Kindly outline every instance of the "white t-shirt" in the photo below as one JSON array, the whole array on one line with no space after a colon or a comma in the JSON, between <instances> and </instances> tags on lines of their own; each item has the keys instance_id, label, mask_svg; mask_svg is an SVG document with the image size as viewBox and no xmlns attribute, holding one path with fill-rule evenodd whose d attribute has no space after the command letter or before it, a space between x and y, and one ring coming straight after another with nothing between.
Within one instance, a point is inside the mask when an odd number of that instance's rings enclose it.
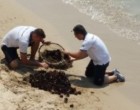
<instances>
[{"instance_id":1,"label":"white t-shirt","mask_svg":"<svg viewBox=\"0 0 140 110\"><path fill-rule=\"evenodd\" d=\"M4 37L2 41L2 45L6 45L8 47L15 47L19 48L20 52L25 53L27 53L27 49L29 45L29 41L31 32L35 30L36 29L35 27L27 26L19 26L15 28L8 32Z\"/></svg>"},{"instance_id":2,"label":"white t-shirt","mask_svg":"<svg viewBox=\"0 0 140 110\"><path fill-rule=\"evenodd\" d=\"M86 51L89 56L93 61L94 64L97 65L103 65L109 62L110 62L111 58L108 50L105 44L104 43L98 36L88 33L86 36L81 48L80 49L80 50L85 51Z\"/></svg>"}]
</instances>

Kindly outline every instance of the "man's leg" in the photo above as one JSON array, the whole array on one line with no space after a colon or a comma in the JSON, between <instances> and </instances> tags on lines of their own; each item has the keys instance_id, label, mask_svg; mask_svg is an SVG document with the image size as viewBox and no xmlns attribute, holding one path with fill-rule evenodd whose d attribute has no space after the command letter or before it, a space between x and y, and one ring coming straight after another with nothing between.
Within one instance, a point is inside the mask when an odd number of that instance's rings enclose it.
<instances>
[{"instance_id":1,"label":"man's leg","mask_svg":"<svg viewBox=\"0 0 140 110\"><path fill-rule=\"evenodd\" d=\"M106 68L104 66L96 65L94 71L94 75L93 80L94 84L98 86L102 86L104 84L104 80L105 72Z\"/></svg>"},{"instance_id":2,"label":"man's leg","mask_svg":"<svg viewBox=\"0 0 140 110\"><path fill-rule=\"evenodd\" d=\"M92 60L91 59L86 69L85 74L86 77L90 78L94 76L94 65Z\"/></svg>"},{"instance_id":3,"label":"man's leg","mask_svg":"<svg viewBox=\"0 0 140 110\"><path fill-rule=\"evenodd\" d=\"M17 52L17 48L8 48L7 46L3 45L1 48L5 56L6 62L7 60L8 66L9 66L13 69L17 68L19 65L18 61L16 60L19 59Z\"/></svg>"},{"instance_id":4,"label":"man's leg","mask_svg":"<svg viewBox=\"0 0 140 110\"><path fill-rule=\"evenodd\" d=\"M106 72L105 74L109 76L111 76L115 73L112 71L110 72Z\"/></svg>"},{"instance_id":5,"label":"man's leg","mask_svg":"<svg viewBox=\"0 0 140 110\"><path fill-rule=\"evenodd\" d=\"M106 70L109 64L109 63L105 65L99 65L95 66L94 75L94 84L99 85L97 86L102 86L104 84L108 84L116 81L117 79L116 75L113 75L109 76L108 74L112 74L112 72L110 72L107 74L106 74Z\"/></svg>"},{"instance_id":6,"label":"man's leg","mask_svg":"<svg viewBox=\"0 0 140 110\"><path fill-rule=\"evenodd\" d=\"M108 74L107 73L105 78L107 80L104 82L108 83L111 83L115 81L120 82L125 82L125 78L123 74L122 74L116 69L115 69L111 72L109 72L113 74L112 75Z\"/></svg>"},{"instance_id":7,"label":"man's leg","mask_svg":"<svg viewBox=\"0 0 140 110\"><path fill-rule=\"evenodd\" d=\"M116 75L112 75L110 76L106 74L105 76L105 80L104 83L107 84L112 83L117 81L117 76Z\"/></svg>"}]
</instances>

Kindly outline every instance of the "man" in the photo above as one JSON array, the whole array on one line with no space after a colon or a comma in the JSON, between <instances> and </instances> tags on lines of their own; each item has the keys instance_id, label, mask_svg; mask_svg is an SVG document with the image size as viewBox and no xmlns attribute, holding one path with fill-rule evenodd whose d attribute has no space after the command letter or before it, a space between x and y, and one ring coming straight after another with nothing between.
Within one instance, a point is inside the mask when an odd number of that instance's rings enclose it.
<instances>
[{"instance_id":1,"label":"man","mask_svg":"<svg viewBox=\"0 0 140 110\"><path fill-rule=\"evenodd\" d=\"M65 52L68 54L73 58L72 61L74 61L78 60L83 59L89 56L91 59L91 60L88 65L85 72L86 77L91 78L93 78L93 83L96 85L101 86L105 83L107 83L108 84L113 82L116 81L124 82L125 80L124 76L115 69L114 71L110 72L106 72L107 67L109 66L109 62L111 61L111 58L107 48L103 41L97 36L89 33L86 30L82 25L78 25L73 28L73 29L75 37L79 40L83 40L83 43L79 51L74 53L70 52Z\"/></svg>"},{"instance_id":2,"label":"man","mask_svg":"<svg viewBox=\"0 0 140 110\"><path fill-rule=\"evenodd\" d=\"M8 64L8 66L12 69L16 69L19 65L19 60L20 62L21 63L27 65L42 67L46 68L49 66L45 63L40 62L36 61L35 60L35 56L37 51L39 47L40 42L48 44L50 42L44 42L45 34L43 30L39 28L37 28L30 26L19 26L14 28L6 34L2 41L2 45L1 48L5 56L5 59ZM30 45L31 47L31 54L30 59L27 59L27 49ZM19 48L20 54L20 59L17 53L17 49Z\"/></svg>"}]
</instances>

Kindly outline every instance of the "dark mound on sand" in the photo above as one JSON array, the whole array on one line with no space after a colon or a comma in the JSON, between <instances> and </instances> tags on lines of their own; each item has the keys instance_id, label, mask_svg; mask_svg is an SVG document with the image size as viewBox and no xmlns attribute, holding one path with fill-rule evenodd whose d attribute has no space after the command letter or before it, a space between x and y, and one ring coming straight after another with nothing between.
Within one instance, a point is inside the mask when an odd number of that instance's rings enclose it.
<instances>
[{"instance_id":1,"label":"dark mound on sand","mask_svg":"<svg viewBox=\"0 0 140 110\"><path fill-rule=\"evenodd\" d=\"M45 50L42 54L43 60L47 61L47 62L51 68L60 69L64 69L62 70L67 69L71 67L72 67L72 62L71 64L70 57L66 54L65 54L61 51L58 49L56 50L50 50L52 51L48 50Z\"/></svg>"},{"instance_id":2,"label":"dark mound on sand","mask_svg":"<svg viewBox=\"0 0 140 110\"><path fill-rule=\"evenodd\" d=\"M61 71L52 71L48 72L44 71L37 71L39 72L35 72L35 73L30 75L29 79L29 83L30 82L32 87L34 87L44 90L49 91L54 94L57 94L61 95L62 94L66 95L70 96L68 95L73 94L77 95L82 93L79 90L77 93L76 89L71 87L71 84L65 73Z\"/></svg>"}]
</instances>

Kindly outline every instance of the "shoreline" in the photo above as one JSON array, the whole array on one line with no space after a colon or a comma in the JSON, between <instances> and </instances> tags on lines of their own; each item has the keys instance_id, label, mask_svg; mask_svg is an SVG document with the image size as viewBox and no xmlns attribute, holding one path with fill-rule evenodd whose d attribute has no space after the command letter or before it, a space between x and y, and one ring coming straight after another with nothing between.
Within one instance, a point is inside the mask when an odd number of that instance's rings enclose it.
<instances>
[{"instance_id":1,"label":"shoreline","mask_svg":"<svg viewBox=\"0 0 140 110\"><path fill-rule=\"evenodd\" d=\"M7 6L0 11L5 11L6 9L7 14L3 15L4 17L0 19L0 20L7 19L12 16L16 16L16 20L13 20L11 24L6 23L0 26L5 27L4 31L0 33L2 36L6 32L12 27L18 25L33 25L42 27L45 31L47 35L47 40L56 41L61 44L69 50L75 50L79 49L81 43L76 40L71 32L72 29L75 24L80 23L86 26L89 31L94 33L100 36L105 42L110 51L112 57L112 61L109 70L111 70L115 67L117 67L123 72L124 72L127 79L126 83L122 84L111 84L103 88L97 88L93 86L90 82L82 82L82 86L76 86L83 91L83 96L79 97L72 97L71 101L75 100L78 107L73 110L89 110L93 109L98 110L121 110L128 109L126 110L138 109L140 108L139 103L140 98L136 95L140 92L139 81L140 77L136 76L138 73L139 66L140 64L138 60L140 53L137 51L139 48L134 42L118 36L107 28L107 26L97 22L91 21L90 17L78 12L79 11L69 5L64 4L62 1L54 1L56 0L48 1L42 0L41 4L39 0L37 1L29 0L22 0L10 2L7 0L5 0ZM68 73L75 74L80 76L84 76L84 68L86 67L86 63L88 63L88 59L74 63L74 68L69 70ZM35 90L43 97L47 98L47 97L51 98L52 107L55 102L59 100L58 96L53 96L46 92ZM38 99L43 107L42 110L45 110L45 107L50 106L44 104L49 102L49 98L46 103L45 99ZM60 105L61 110L67 110L67 106L62 104ZM29 92L31 96L36 93L29 88ZM95 96L91 97L90 95L90 91L95 91ZM8 6L12 9L14 10L8 10ZM88 85L92 87L83 87ZM36 103L35 101L32 100L32 103ZM31 100L29 99L25 105ZM128 70L128 67L131 67L130 70ZM14 15L11 14L15 11ZM133 73L133 71L134 70L137 72ZM81 103L78 102L79 99ZM0 0L2 1L4 2L4 0ZM31 4L34 3L34 5Z\"/></svg>"}]
</instances>

